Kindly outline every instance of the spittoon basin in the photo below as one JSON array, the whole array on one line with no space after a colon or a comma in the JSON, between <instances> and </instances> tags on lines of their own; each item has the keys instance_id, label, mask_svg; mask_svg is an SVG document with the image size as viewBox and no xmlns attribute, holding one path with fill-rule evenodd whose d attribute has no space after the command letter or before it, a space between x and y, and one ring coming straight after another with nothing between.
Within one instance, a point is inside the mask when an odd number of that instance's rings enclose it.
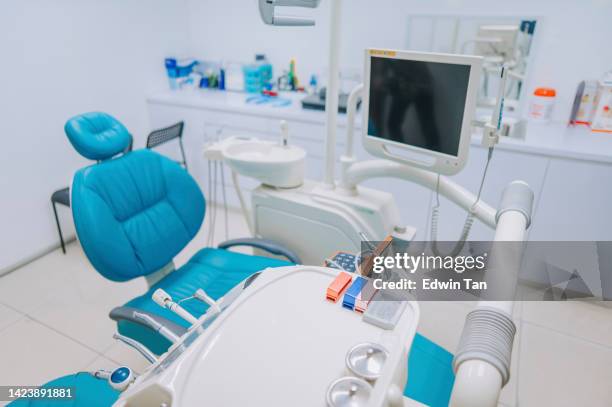
<instances>
[{"instance_id":1,"label":"spittoon basin","mask_svg":"<svg viewBox=\"0 0 612 407\"><path fill-rule=\"evenodd\" d=\"M267 185L284 188L294 188L303 184L304 176L304 164L306 153L302 148L291 145L285 146L272 142L253 139L245 140L235 139L221 150L225 161L232 169L241 175L257 179Z\"/></svg>"}]
</instances>

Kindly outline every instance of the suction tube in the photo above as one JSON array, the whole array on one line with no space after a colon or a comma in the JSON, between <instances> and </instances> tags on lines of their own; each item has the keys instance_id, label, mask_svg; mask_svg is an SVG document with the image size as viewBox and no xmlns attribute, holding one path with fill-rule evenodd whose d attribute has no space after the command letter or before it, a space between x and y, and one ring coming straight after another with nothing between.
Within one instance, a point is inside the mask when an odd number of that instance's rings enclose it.
<instances>
[{"instance_id":1,"label":"suction tube","mask_svg":"<svg viewBox=\"0 0 612 407\"><path fill-rule=\"evenodd\" d=\"M516 330L512 319L513 301L480 301L476 309L468 315L453 365L456 375L455 382L451 396L450 407L497 407L501 389L509 381L511 354ZM494 242L523 242L527 237L527 230L530 223L534 194L525 182L515 181L507 186L503 193L500 208L496 216L497 224ZM511 298L515 292L522 256L522 244L509 247L502 244L493 248L488 268L494 270L495 278L491 280L495 284L494 293L504 288L510 291L506 294Z\"/></svg>"}]
</instances>

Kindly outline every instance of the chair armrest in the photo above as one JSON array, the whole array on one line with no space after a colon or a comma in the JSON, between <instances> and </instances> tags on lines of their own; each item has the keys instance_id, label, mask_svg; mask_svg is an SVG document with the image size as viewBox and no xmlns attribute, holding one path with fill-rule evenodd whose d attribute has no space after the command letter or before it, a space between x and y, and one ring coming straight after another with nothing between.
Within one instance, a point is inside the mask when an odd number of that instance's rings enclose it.
<instances>
[{"instance_id":1,"label":"chair armrest","mask_svg":"<svg viewBox=\"0 0 612 407\"><path fill-rule=\"evenodd\" d=\"M180 337L187 332L187 329L179 325L172 321L158 315L132 307L120 306L122 307L116 307L109 313L109 317L116 322L123 320L128 321L153 330L153 328L140 319L135 317L133 313L138 313L147 315L170 331L178 337Z\"/></svg>"},{"instance_id":2,"label":"chair armrest","mask_svg":"<svg viewBox=\"0 0 612 407\"><path fill-rule=\"evenodd\" d=\"M270 239L258 238L240 238L228 240L219 244L217 248L226 249L237 246L248 246L263 250L269 253L286 257L291 262L295 264L301 264L301 261L298 255L281 244Z\"/></svg>"}]
</instances>

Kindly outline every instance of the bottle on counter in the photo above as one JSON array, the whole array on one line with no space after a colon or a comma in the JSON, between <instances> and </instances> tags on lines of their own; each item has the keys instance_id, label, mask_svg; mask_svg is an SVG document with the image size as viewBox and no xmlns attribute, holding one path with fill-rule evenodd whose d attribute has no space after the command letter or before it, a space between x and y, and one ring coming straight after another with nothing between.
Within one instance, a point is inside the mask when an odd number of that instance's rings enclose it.
<instances>
[{"instance_id":1,"label":"bottle on counter","mask_svg":"<svg viewBox=\"0 0 612 407\"><path fill-rule=\"evenodd\" d=\"M222 63L219 70L219 78L218 89L221 90L225 90L226 88L225 82L226 74L226 68L224 63Z\"/></svg>"},{"instance_id":2,"label":"bottle on counter","mask_svg":"<svg viewBox=\"0 0 612 407\"><path fill-rule=\"evenodd\" d=\"M318 91L318 80L316 75L312 73L309 83L308 93L311 95L313 95L317 93Z\"/></svg>"},{"instance_id":3,"label":"bottle on counter","mask_svg":"<svg viewBox=\"0 0 612 407\"><path fill-rule=\"evenodd\" d=\"M556 98L556 89L540 87L541 88L536 88L532 97L529 107L528 116L531 121L545 123L550 122Z\"/></svg>"},{"instance_id":4,"label":"bottle on counter","mask_svg":"<svg viewBox=\"0 0 612 407\"><path fill-rule=\"evenodd\" d=\"M248 64L243 67L244 79L244 87L246 92L253 93L258 93L267 88L269 84L272 84L272 78L273 74L272 65L269 63L264 54L257 54L255 57L255 63Z\"/></svg>"},{"instance_id":5,"label":"bottle on counter","mask_svg":"<svg viewBox=\"0 0 612 407\"><path fill-rule=\"evenodd\" d=\"M262 88L261 72L258 65L254 64L250 64L243 67L244 81L244 90L249 93L257 93L261 92Z\"/></svg>"},{"instance_id":6,"label":"bottle on counter","mask_svg":"<svg viewBox=\"0 0 612 407\"><path fill-rule=\"evenodd\" d=\"M262 87L264 87L272 82L273 78L273 67L267 59L264 53L255 55L256 65L259 66L262 84Z\"/></svg>"}]
</instances>

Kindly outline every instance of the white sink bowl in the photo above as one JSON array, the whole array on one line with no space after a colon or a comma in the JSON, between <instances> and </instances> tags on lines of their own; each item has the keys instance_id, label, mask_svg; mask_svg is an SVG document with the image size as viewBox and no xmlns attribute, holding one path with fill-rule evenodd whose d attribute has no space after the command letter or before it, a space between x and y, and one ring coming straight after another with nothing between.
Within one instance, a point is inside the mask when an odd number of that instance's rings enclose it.
<instances>
[{"instance_id":1,"label":"white sink bowl","mask_svg":"<svg viewBox=\"0 0 612 407\"><path fill-rule=\"evenodd\" d=\"M225 161L232 169L241 175L257 179L267 185L283 188L294 188L303 184L304 176L304 163L306 154L304 150L296 146L283 146L277 143L252 139L247 140L235 139L221 150Z\"/></svg>"}]
</instances>

